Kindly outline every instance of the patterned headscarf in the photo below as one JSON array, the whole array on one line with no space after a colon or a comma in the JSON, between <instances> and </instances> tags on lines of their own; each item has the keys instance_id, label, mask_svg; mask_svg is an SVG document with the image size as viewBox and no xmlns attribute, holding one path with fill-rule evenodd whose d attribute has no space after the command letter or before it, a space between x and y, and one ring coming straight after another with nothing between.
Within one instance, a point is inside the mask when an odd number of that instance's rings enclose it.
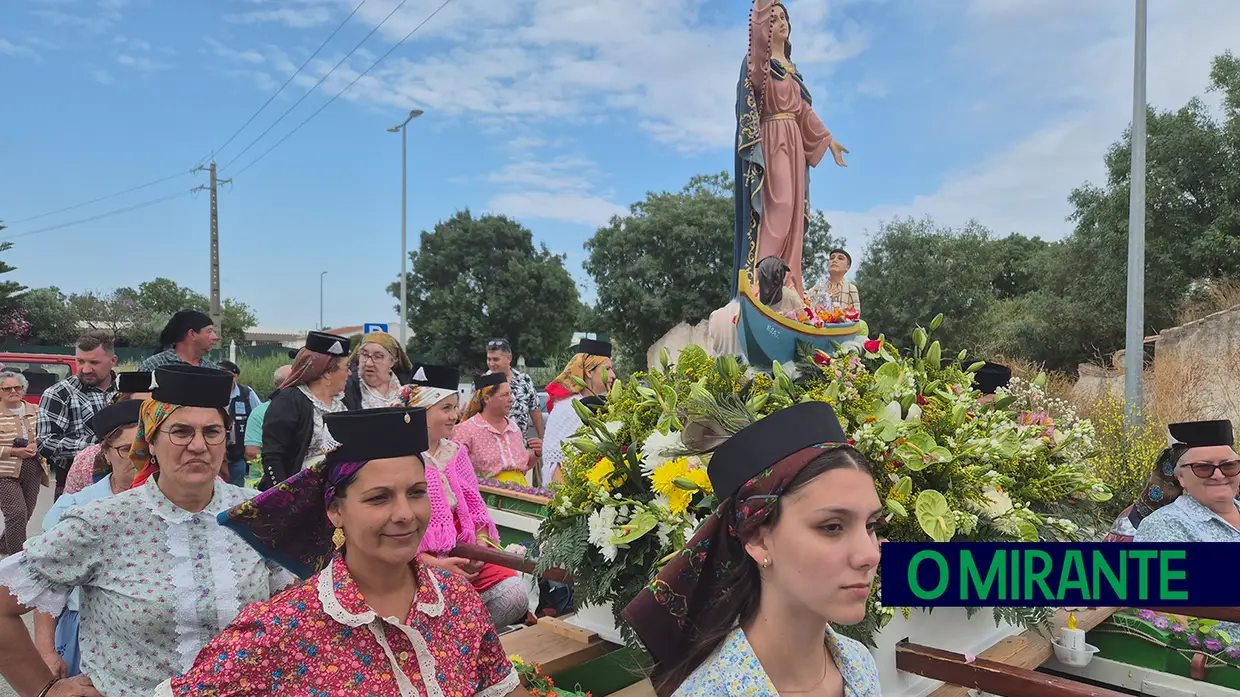
<instances>
[{"instance_id":1,"label":"patterned headscarf","mask_svg":"<svg viewBox=\"0 0 1240 697\"><path fill-rule=\"evenodd\" d=\"M746 482L734 496L722 501L689 542L623 610L622 616L639 636L655 660L662 665L672 665L679 661L691 647L694 638L690 618L698 615L727 594L727 588L721 584L735 565L742 562L745 555L741 542L752 537L777 509L777 504L787 487L808 464L826 451L841 447L839 443L825 443L797 451Z\"/></svg>"},{"instance_id":2,"label":"patterned headscarf","mask_svg":"<svg viewBox=\"0 0 1240 697\"><path fill-rule=\"evenodd\" d=\"M350 364L355 366L359 361L358 354L360 353L361 347L368 343L377 344L386 350L393 358L395 370L404 373L412 372L412 363L404 349L400 346L399 341L389 333L383 332L373 332L364 335L351 357Z\"/></svg>"},{"instance_id":3,"label":"patterned headscarf","mask_svg":"<svg viewBox=\"0 0 1240 697\"><path fill-rule=\"evenodd\" d=\"M181 406L148 399L143 402L139 415L138 429L130 451L130 459L138 472L131 488L138 488L159 470L159 466L150 452L150 441L164 421Z\"/></svg>"},{"instance_id":4,"label":"patterned headscarf","mask_svg":"<svg viewBox=\"0 0 1240 697\"><path fill-rule=\"evenodd\" d=\"M410 384L402 387L399 394L401 402L406 407L421 407L429 409L448 397L458 393L457 390L419 385L415 384Z\"/></svg>"},{"instance_id":5,"label":"patterned headscarf","mask_svg":"<svg viewBox=\"0 0 1240 697\"><path fill-rule=\"evenodd\" d=\"M1134 528L1139 527L1140 523L1154 511L1172 502L1183 492L1174 474L1178 460L1189 448L1185 446L1174 446L1163 450L1156 460L1154 469L1147 481L1147 485L1138 500L1134 504L1127 515Z\"/></svg>"},{"instance_id":6,"label":"patterned headscarf","mask_svg":"<svg viewBox=\"0 0 1240 697\"><path fill-rule=\"evenodd\" d=\"M579 379L588 383L588 377L606 363L608 357L577 353L568 363L564 369L548 386L546 390L549 398L549 412L554 403L585 391L573 378Z\"/></svg>"},{"instance_id":7,"label":"patterned headscarf","mask_svg":"<svg viewBox=\"0 0 1240 697\"><path fill-rule=\"evenodd\" d=\"M218 523L232 529L265 558L279 564L302 579L309 578L327 566L336 553L332 538L334 529L326 513L335 495L336 487L363 467L367 462L351 462L333 463L329 460L322 460L253 498L219 514Z\"/></svg>"},{"instance_id":8,"label":"patterned headscarf","mask_svg":"<svg viewBox=\"0 0 1240 697\"><path fill-rule=\"evenodd\" d=\"M322 377L327 371L340 357L311 351L303 347L297 352L288 378L278 387L282 389L287 389L302 385L306 385Z\"/></svg>"},{"instance_id":9,"label":"patterned headscarf","mask_svg":"<svg viewBox=\"0 0 1240 697\"><path fill-rule=\"evenodd\" d=\"M474 390L462 418L466 420L482 412L484 400L488 399L496 393L501 385L494 385Z\"/></svg>"}]
</instances>

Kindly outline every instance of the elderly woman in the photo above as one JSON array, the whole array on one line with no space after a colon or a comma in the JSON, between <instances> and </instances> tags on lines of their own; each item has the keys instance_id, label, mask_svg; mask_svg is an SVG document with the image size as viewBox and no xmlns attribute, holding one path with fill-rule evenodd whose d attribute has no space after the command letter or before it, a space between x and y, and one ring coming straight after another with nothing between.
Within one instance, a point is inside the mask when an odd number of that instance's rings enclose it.
<instances>
[{"instance_id":1,"label":"elderly woman","mask_svg":"<svg viewBox=\"0 0 1240 697\"><path fill-rule=\"evenodd\" d=\"M406 353L393 336L384 332L375 332L364 335L349 364L350 374L347 380L343 399L347 409L351 411L397 406L401 403L400 390L402 386L409 383L412 366Z\"/></svg>"},{"instance_id":2,"label":"elderly woman","mask_svg":"<svg viewBox=\"0 0 1240 697\"><path fill-rule=\"evenodd\" d=\"M421 564L418 551L433 514L427 479L419 454L428 448L426 414L424 409L394 408L326 415L327 428L338 446L322 460L251 501L231 509L222 520L258 550L309 580L265 602L253 604L203 650L187 673L160 686L156 697L234 697L268 695L426 695L499 697L525 694L478 596L460 576Z\"/></svg>"},{"instance_id":3,"label":"elderly woman","mask_svg":"<svg viewBox=\"0 0 1240 697\"><path fill-rule=\"evenodd\" d=\"M418 368L413 383L402 389L402 396L407 406L426 408L429 448L421 455L426 467L431 516L419 550L424 564L454 573L467 580L480 595L496 627L503 627L523 621L529 613L528 597L520 579L511 569L447 555L458 544L494 545L500 537L482 498L472 462L466 449L450 439L457 418L459 401L459 370L451 367L425 365Z\"/></svg>"},{"instance_id":4,"label":"elderly woman","mask_svg":"<svg viewBox=\"0 0 1240 697\"><path fill-rule=\"evenodd\" d=\"M258 488L265 491L324 457L325 445L323 419L325 415L346 410L343 394L349 373L347 367L349 342L346 337L318 332L310 332L304 348L297 352L289 377L280 387L280 391L271 401L263 420L261 461L263 472Z\"/></svg>"},{"instance_id":5,"label":"elderly woman","mask_svg":"<svg viewBox=\"0 0 1240 697\"><path fill-rule=\"evenodd\" d=\"M20 694L56 697L101 694L107 697L147 696L163 681L188 669L202 646L228 626L249 603L267 599L294 580L286 571L264 561L252 548L214 522L218 514L250 498L251 491L228 485L218 478L227 440L227 409L233 377L223 371L176 364L156 368L153 396L143 403L129 459L147 480L133 489L66 511L52 530L28 542L23 552L0 562L0 673ZM82 676L58 680L47 667L23 626L21 615L33 609L59 616L74 589L80 589Z\"/></svg>"},{"instance_id":6,"label":"elderly woman","mask_svg":"<svg viewBox=\"0 0 1240 697\"><path fill-rule=\"evenodd\" d=\"M137 432L143 401L131 400L119 401L103 409L91 418L89 425L98 442L91 448L95 453L93 467L97 479L95 483L76 493L67 493L58 499L43 519L43 531L47 532L55 526L69 509L107 498L130 489L136 473L128 455ZM59 618L42 612L35 613L35 643L49 668L57 677L70 677L80 674L79 627L80 592L76 588L69 596L66 608Z\"/></svg>"},{"instance_id":7,"label":"elderly woman","mask_svg":"<svg viewBox=\"0 0 1240 697\"><path fill-rule=\"evenodd\" d=\"M585 339L578 346L579 351L553 383L557 394L567 394L569 400L579 400L606 395L615 379L611 361L611 344L601 341ZM559 409L551 411L548 418L542 456L542 482L548 483L558 478L559 470L564 458L563 443L572 437L583 425L581 418L569 404ZM552 386L548 385L548 395L552 393Z\"/></svg>"},{"instance_id":8,"label":"elderly woman","mask_svg":"<svg viewBox=\"0 0 1240 697\"><path fill-rule=\"evenodd\" d=\"M64 494L75 494L85 489L102 477L97 466L101 447L99 442L82 449L75 457L66 479ZM125 400L135 400L139 402L149 398L153 373L149 371L118 373L116 377L118 391L111 400L113 404Z\"/></svg>"},{"instance_id":9,"label":"elderly woman","mask_svg":"<svg viewBox=\"0 0 1240 697\"><path fill-rule=\"evenodd\" d=\"M466 419L454 428L452 438L466 450L478 475L514 484L527 485L526 474L534 465L541 453L541 439L525 440L520 429L508 415L513 397L506 375L500 373L481 375L474 380L475 389L466 411Z\"/></svg>"},{"instance_id":10,"label":"elderly woman","mask_svg":"<svg viewBox=\"0 0 1240 697\"><path fill-rule=\"evenodd\" d=\"M0 373L0 402L4 406L0 411L0 512L5 522L4 532L0 536L0 558L20 552L26 539L27 525L34 512L44 471L37 455L35 437L36 407L23 400L29 383L21 373L6 371Z\"/></svg>"}]
</instances>

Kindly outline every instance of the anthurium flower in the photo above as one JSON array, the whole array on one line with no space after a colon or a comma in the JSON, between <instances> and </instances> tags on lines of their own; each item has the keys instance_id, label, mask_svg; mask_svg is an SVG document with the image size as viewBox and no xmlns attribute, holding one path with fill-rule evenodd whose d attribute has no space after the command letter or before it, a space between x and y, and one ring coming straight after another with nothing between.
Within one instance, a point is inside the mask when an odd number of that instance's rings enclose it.
<instances>
[{"instance_id":1,"label":"anthurium flower","mask_svg":"<svg viewBox=\"0 0 1240 697\"><path fill-rule=\"evenodd\" d=\"M865 341L862 347L869 353L878 353L882 346L882 341L875 339Z\"/></svg>"}]
</instances>

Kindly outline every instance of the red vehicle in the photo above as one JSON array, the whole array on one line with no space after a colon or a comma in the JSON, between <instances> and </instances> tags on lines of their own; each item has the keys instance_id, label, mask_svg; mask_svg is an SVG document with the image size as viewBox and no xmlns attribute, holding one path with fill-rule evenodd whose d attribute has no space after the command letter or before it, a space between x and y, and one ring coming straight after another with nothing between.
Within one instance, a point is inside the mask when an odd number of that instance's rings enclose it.
<instances>
[{"instance_id":1,"label":"red vehicle","mask_svg":"<svg viewBox=\"0 0 1240 697\"><path fill-rule=\"evenodd\" d=\"M12 353L0 353L0 362L5 370L22 373L27 379L29 386L24 400L37 405L44 391L56 383L77 373L76 358L72 355Z\"/></svg>"}]
</instances>

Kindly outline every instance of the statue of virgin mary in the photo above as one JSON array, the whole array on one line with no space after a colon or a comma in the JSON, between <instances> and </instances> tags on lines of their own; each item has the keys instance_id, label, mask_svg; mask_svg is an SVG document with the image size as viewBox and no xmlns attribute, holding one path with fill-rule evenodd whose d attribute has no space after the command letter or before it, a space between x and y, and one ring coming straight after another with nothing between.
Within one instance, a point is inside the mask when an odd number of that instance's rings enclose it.
<instances>
[{"instance_id":1,"label":"statue of virgin mary","mask_svg":"<svg viewBox=\"0 0 1240 697\"><path fill-rule=\"evenodd\" d=\"M842 156L850 151L832 137L812 108L812 97L791 59L790 24L786 8L777 0L755 0L750 16L748 53L742 65L737 90L736 115L737 120L735 164L735 235L732 297L736 297L739 271L754 272L758 260L774 255L788 263L790 283L803 300L805 293L802 275L802 250L809 217L809 168L817 165L829 150L838 166L846 166Z\"/></svg>"}]
</instances>

